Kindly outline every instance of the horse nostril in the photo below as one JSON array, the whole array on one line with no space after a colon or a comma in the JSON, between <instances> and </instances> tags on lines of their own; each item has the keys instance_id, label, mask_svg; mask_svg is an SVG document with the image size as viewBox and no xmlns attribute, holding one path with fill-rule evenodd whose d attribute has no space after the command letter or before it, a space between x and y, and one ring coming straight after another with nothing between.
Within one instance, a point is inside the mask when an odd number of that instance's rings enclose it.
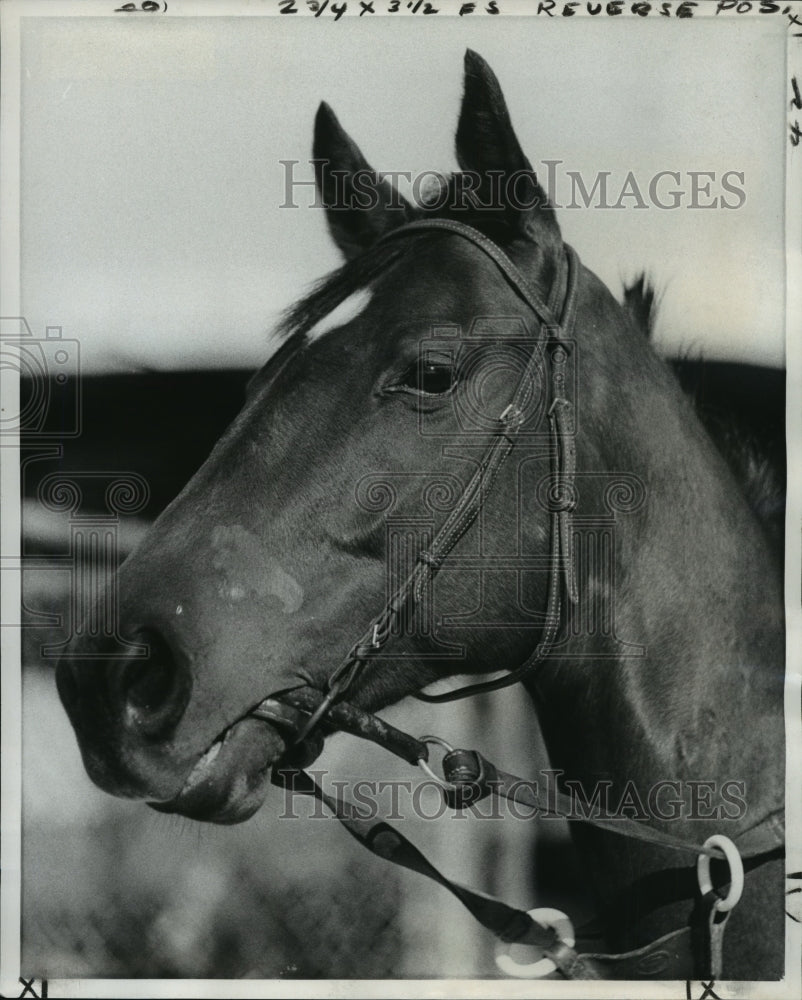
<instances>
[{"instance_id":1,"label":"horse nostril","mask_svg":"<svg viewBox=\"0 0 802 1000\"><path fill-rule=\"evenodd\" d=\"M118 689L123 709L123 718L127 727L152 738L166 735L180 720L188 704L191 687L191 679L188 671L178 662L165 638L154 630L146 629L139 632L137 639L148 647L147 657L129 660L121 670Z\"/></svg>"}]
</instances>

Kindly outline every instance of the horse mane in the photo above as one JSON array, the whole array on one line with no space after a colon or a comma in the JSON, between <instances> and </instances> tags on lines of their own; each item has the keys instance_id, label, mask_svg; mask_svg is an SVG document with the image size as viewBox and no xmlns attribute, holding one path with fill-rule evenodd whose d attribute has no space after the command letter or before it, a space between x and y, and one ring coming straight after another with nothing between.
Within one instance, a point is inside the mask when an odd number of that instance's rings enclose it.
<instances>
[{"instance_id":1,"label":"horse mane","mask_svg":"<svg viewBox=\"0 0 802 1000\"><path fill-rule=\"evenodd\" d=\"M641 330L649 341L653 340L654 330L659 299L655 283L651 277L644 271L637 275L630 284L625 284L623 292L624 306L631 316L637 328Z\"/></svg>"},{"instance_id":2,"label":"horse mane","mask_svg":"<svg viewBox=\"0 0 802 1000\"><path fill-rule=\"evenodd\" d=\"M728 383L734 383L737 369L749 366L717 365L702 358L692 358L687 354L666 360L713 442L730 467L741 487L751 508L763 527L769 540L779 554L783 552L786 475L784 446L781 427L770 426L771 421L754 406L767 403L749 394L749 404L741 405L727 393ZM649 341L653 342L660 295L652 278L643 271L623 288L624 305L637 327Z\"/></svg>"}]
</instances>

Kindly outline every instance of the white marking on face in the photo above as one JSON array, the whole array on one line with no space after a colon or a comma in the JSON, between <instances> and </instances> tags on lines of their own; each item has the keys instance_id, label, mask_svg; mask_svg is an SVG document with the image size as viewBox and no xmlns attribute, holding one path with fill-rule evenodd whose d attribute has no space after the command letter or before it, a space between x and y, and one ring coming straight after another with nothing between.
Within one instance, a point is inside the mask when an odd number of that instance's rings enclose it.
<instances>
[{"instance_id":1,"label":"white marking on face","mask_svg":"<svg viewBox=\"0 0 802 1000\"><path fill-rule=\"evenodd\" d=\"M184 786L184 792L199 784L204 777L222 748L222 742L216 741L204 754L198 761L192 770Z\"/></svg>"},{"instance_id":2,"label":"white marking on face","mask_svg":"<svg viewBox=\"0 0 802 1000\"><path fill-rule=\"evenodd\" d=\"M219 525L212 531L212 566L219 574L218 591L223 598L238 603L251 594L263 598L273 596L280 600L287 615L297 612L303 604L304 592L299 582L282 568L278 561L270 555L259 538L239 525L225 526Z\"/></svg>"},{"instance_id":3,"label":"white marking on face","mask_svg":"<svg viewBox=\"0 0 802 1000\"><path fill-rule=\"evenodd\" d=\"M309 342L315 341L331 330L345 325L353 320L362 313L370 302L373 294L370 289L361 289L347 298L331 312L312 327L307 335Z\"/></svg>"}]
</instances>

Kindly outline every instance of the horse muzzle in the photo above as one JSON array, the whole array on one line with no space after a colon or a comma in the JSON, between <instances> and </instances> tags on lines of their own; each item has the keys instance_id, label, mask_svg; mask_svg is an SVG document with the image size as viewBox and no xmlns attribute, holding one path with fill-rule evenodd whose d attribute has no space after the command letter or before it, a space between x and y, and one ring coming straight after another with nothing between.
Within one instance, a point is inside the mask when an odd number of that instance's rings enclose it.
<instances>
[{"instance_id":1,"label":"horse muzzle","mask_svg":"<svg viewBox=\"0 0 802 1000\"><path fill-rule=\"evenodd\" d=\"M193 729L189 711L194 686L188 659L168 636L153 628L138 630L126 647L113 646L106 636L76 637L57 666L56 679L59 694L75 731L86 770L95 784L113 795L146 800L162 811L177 812L196 819L225 823L239 822L254 813L265 796L269 766L283 754L286 744L274 726L238 714L213 738Z\"/></svg>"},{"instance_id":2,"label":"horse muzzle","mask_svg":"<svg viewBox=\"0 0 802 1000\"><path fill-rule=\"evenodd\" d=\"M192 692L192 676L186 661L162 633L151 629L139 631L129 645L123 646L105 636L77 636L57 664L56 681L60 697L74 728L87 770L97 785L113 794L139 798L152 794L161 797L169 797L183 778L176 777L176 761L170 751L171 739L188 706Z\"/></svg>"}]
</instances>

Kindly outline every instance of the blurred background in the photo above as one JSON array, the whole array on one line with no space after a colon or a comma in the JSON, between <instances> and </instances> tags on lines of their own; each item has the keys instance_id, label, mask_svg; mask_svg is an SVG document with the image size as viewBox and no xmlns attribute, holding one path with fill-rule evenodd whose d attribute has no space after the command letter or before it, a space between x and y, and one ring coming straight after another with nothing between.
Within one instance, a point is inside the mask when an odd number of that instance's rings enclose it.
<instances>
[{"instance_id":1,"label":"blurred background","mask_svg":"<svg viewBox=\"0 0 802 1000\"><path fill-rule=\"evenodd\" d=\"M386 19L341 21L254 17L131 19L27 18L22 33L22 311L27 323L5 323L3 338L32 347L18 352L26 442L23 465L23 789L23 970L44 977L350 977L495 975L491 941L445 892L368 854L331 820L281 820L275 798L249 822L229 829L200 825L108 797L89 783L53 684L53 652L73 626L74 511L43 502L43 483L54 474L81 478L84 515L111 519L121 559L203 460L240 405L246 377L265 358L276 317L315 279L338 263L321 214L298 194L299 209L287 209L284 160L295 160L303 178L316 106L327 99L375 167L387 170L451 169L465 46L479 50L499 74L519 137L535 166L551 158L587 179L606 169L617 194L630 170L644 183L658 170L699 171L742 171L746 201L738 210L582 209L557 212L566 238L615 293L644 268L662 291L655 338L663 354L717 360L703 376L723 408L745 412L758 435L781 451L784 405L784 198L785 90L782 25L774 20L678 23L555 22L510 18L399 20L388 48ZM557 905L580 923L588 901L562 826L501 820L448 818L411 821L404 831L449 875L521 906ZM457 745L476 746L510 770L532 775L547 763L530 711L516 690L444 708L399 705L387 719L414 732L435 731ZM338 778L417 778L388 756L338 735L319 764ZM108 511L108 476L129 472L147 485L131 514Z\"/></svg>"},{"instance_id":2,"label":"blurred background","mask_svg":"<svg viewBox=\"0 0 802 1000\"><path fill-rule=\"evenodd\" d=\"M549 19L504 17L330 19L305 17L25 18L22 33L22 311L35 331L55 323L81 342L83 371L259 365L266 337L279 311L339 261L309 187L312 126L318 103L326 99L376 170L447 171L456 168L453 149L466 46L479 51L500 78L520 144L544 181L553 160L558 204L571 205L570 171L579 172L589 192L598 173L607 171L610 203L615 204L631 172L647 206L625 197L620 208L566 208L559 214L564 236L615 294L632 274L646 268L664 290L657 335L667 349L705 350L708 356L780 364L783 358L784 204L787 92L783 19L770 17L680 21L664 18ZM675 187L683 196L677 209L660 209L649 199L649 183L661 170L680 174L658 184L660 201ZM691 172L710 172L710 194L693 206ZM742 174L743 205L729 208L741 200L723 190L723 176L732 171ZM299 183L287 206L287 161Z\"/></svg>"}]
</instances>

